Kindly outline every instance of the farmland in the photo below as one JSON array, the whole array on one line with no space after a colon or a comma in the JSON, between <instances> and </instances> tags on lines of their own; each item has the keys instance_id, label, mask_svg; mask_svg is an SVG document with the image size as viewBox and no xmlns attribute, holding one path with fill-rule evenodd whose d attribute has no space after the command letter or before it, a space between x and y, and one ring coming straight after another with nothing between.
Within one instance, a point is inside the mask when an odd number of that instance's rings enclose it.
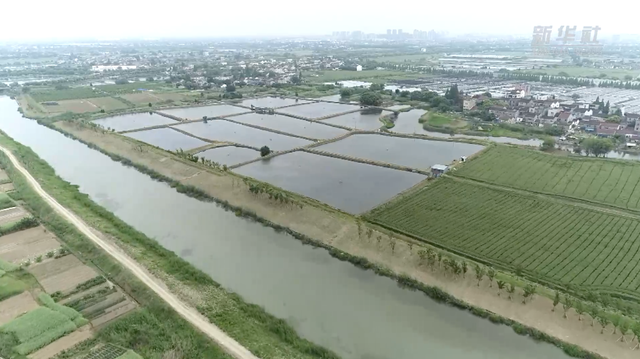
<instances>
[{"instance_id":1,"label":"farmland","mask_svg":"<svg viewBox=\"0 0 640 359\"><path fill-rule=\"evenodd\" d=\"M635 240L640 234L640 220L625 217L554 201L535 195L523 195L507 190L489 188L482 185L442 178L433 184L421 189L409 196L401 197L372 211L368 217L375 222L432 242L443 247L506 269L520 268L525 272L552 283L578 285L582 288L597 291L621 293L640 298L640 241Z\"/></svg>"},{"instance_id":2,"label":"farmland","mask_svg":"<svg viewBox=\"0 0 640 359\"><path fill-rule=\"evenodd\" d=\"M634 210L640 210L640 187L636 179L640 178L640 164L635 161L619 161L553 156L536 151L498 146L488 150L483 155L471 160L455 173L455 175L484 182L494 183L499 185L532 191L581 199Z\"/></svg>"}]
</instances>

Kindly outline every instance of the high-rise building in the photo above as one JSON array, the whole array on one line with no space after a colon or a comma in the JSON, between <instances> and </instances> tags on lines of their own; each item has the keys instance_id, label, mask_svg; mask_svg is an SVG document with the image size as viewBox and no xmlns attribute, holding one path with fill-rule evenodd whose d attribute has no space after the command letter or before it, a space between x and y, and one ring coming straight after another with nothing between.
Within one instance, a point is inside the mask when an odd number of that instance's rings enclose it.
<instances>
[{"instance_id":1,"label":"high-rise building","mask_svg":"<svg viewBox=\"0 0 640 359\"><path fill-rule=\"evenodd\" d=\"M387 29L387 35L392 35L392 30L391 29Z\"/></svg>"},{"instance_id":2,"label":"high-rise building","mask_svg":"<svg viewBox=\"0 0 640 359\"><path fill-rule=\"evenodd\" d=\"M402 35L402 29L398 29L397 32L398 35Z\"/></svg>"},{"instance_id":3,"label":"high-rise building","mask_svg":"<svg viewBox=\"0 0 640 359\"><path fill-rule=\"evenodd\" d=\"M398 34L397 30L395 29L392 30L392 35L395 36Z\"/></svg>"}]
</instances>

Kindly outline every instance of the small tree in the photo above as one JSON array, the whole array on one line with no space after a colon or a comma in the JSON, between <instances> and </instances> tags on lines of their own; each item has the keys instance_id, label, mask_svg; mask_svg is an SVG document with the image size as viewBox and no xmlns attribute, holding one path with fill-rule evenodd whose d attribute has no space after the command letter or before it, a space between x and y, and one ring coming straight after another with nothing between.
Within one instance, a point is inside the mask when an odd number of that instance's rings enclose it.
<instances>
[{"instance_id":1,"label":"small tree","mask_svg":"<svg viewBox=\"0 0 640 359\"><path fill-rule=\"evenodd\" d=\"M525 286L524 291L523 300L523 304L526 304L526 300L533 297L536 291L536 285L530 284L529 284Z\"/></svg>"},{"instance_id":2,"label":"small tree","mask_svg":"<svg viewBox=\"0 0 640 359\"><path fill-rule=\"evenodd\" d=\"M592 319L591 326L594 326L594 324L596 320L598 315L598 311L597 307L593 306L589 306L587 309L587 311Z\"/></svg>"},{"instance_id":3,"label":"small tree","mask_svg":"<svg viewBox=\"0 0 640 359\"><path fill-rule=\"evenodd\" d=\"M554 149L555 147L556 142L554 138L550 137L546 137L548 138L545 138L540 148L543 151L550 151Z\"/></svg>"},{"instance_id":4,"label":"small tree","mask_svg":"<svg viewBox=\"0 0 640 359\"><path fill-rule=\"evenodd\" d=\"M573 306L573 302L571 298L569 296L565 296L565 299L563 305L563 309L564 311L563 316L565 319L568 318L567 313L572 307Z\"/></svg>"},{"instance_id":5,"label":"small tree","mask_svg":"<svg viewBox=\"0 0 640 359\"><path fill-rule=\"evenodd\" d=\"M420 259L420 263L422 264L426 260L428 253L426 250L422 249L418 251L418 255Z\"/></svg>"},{"instance_id":6,"label":"small tree","mask_svg":"<svg viewBox=\"0 0 640 359\"><path fill-rule=\"evenodd\" d=\"M502 290L505 286L505 282L501 280L499 280L497 281L498 291L498 296L500 296Z\"/></svg>"},{"instance_id":7,"label":"small tree","mask_svg":"<svg viewBox=\"0 0 640 359\"><path fill-rule=\"evenodd\" d=\"M270 154L271 152L270 148L268 146L264 146L260 148L260 151L261 157L264 157Z\"/></svg>"},{"instance_id":8,"label":"small tree","mask_svg":"<svg viewBox=\"0 0 640 359\"><path fill-rule=\"evenodd\" d=\"M585 307L582 301L578 300L576 300L575 306L575 310L578 315L578 320L581 321L582 319L582 315L583 315L585 311Z\"/></svg>"},{"instance_id":9,"label":"small tree","mask_svg":"<svg viewBox=\"0 0 640 359\"><path fill-rule=\"evenodd\" d=\"M609 319L606 316L604 312L601 312L597 317L597 319L601 326L601 334L604 334L604 331L606 327L609 323Z\"/></svg>"},{"instance_id":10,"label":"small tree","mask_svg":"<svg viewBox=\"0 0 640 359\"><path fill-rule=\"evenodd\" d=\"M475 273L477 281L478 281L477 286L480 286L480 282L481 282L485 274L484 268L477 264L475 266Z\"/></svg>"},{"instance_id":11,"label":"small tree","mask_svg":"<svg viewBox=\"0 0 640 359\"><path fill-rule=\"evenodd\" d=\"M152 107L152 103L149 102L148 105L148 107Z\"/></svg>"},{"instance_id":12,"label":"small tree","mask_svg":"<svg viewBox=\"0 0 640 359\"><path fill-rule=\"evenodd\" d=\"M463 277L464 278L468 270L468 266L467 262L463 260L461 264L461 268Z\"/></svg>"},{"instance_id":13,"label":"small tree","mask_svg":"<svg viewBox=\"0 0 640 359\"><path fill-rule=\"evenodd\" d=\"M496 275L496 271L491 267L489 267L487 271L487 276L490 282L490 287L492 287L493 281Z\"/></svg>"},{"instance_id":14,"label":"small tree","mask_svg":"<svg viewBox=\"0 0 640 359\"><path fill-rule=\"evenodd\" d=\"M638 339L638 343L631 349L634 350L640 345L640 336L640 323L637 322L631 326L631 331L633 332L634 338L633 337L631 341L632 343L634 339Z\"/></svg>"},{"instance_id":15,"label":"small tree","mask_svg":"<svg viewBox=\"0 0 640 359\"><path fill-rule=\"evenodd\" d=\"M553 302L553 305L552 312L554 312L556 307L560 302L560 295L559 291L556 291L555 294Z\"/></svg>"},{"instance_id":16,"label":"small tree","mask_svg":"<svg viewBox=\"0 0 640 359\"><path fill-rule=\"evenodd\" d=\"M629 323L625 320L621 320L621 321L618 327L620 331L621 336L617 341L627 342L625 337L630 328L630 327Z\"/></svg>"},{"instance_id":17,"label":"small tree","mask_svg":"<svg viewBox=\"0 0 640 359\"><path fill-rule=\"evenodd\" d=\"M512 300L512 297L515 292L516 288L516 287L513 283L509 283L509 289L508 287L507 291L509 294L509 300Z\"/></svg>"}]
</instances>

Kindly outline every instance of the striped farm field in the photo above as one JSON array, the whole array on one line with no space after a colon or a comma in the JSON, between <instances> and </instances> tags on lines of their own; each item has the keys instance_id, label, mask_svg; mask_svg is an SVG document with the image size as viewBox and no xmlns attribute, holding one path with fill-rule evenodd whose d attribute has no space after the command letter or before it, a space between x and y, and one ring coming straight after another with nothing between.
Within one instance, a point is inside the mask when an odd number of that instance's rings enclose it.
<instances>
[{"instance_id":1,"label":"striped farm field","mask_svg":"<svg viewBox=\"0 0 640 359\"><path fill-rule=\"evenodd\" d=\"M565 157L546 154L538 151L515 148L504 146L497 146L470 160L455 172L456 176L487 182L509 187L581 199L633 210L640 210L640 163L636 161L610 160L590 158Z\"/></svg>"},{"instance_id":2,"label":"striped farm field","mask_svg":"<svg viewBox=\"0 0 640 359\"><path fill-rule=\"evenodd\" d=\"M517 193L507 189L499 189L451 178L442 178L408 196L400 197L368 213L368 219L385 227L417 237L457 253L510 270L519 267L526 273L549 283L578 285L585 290L623 294L640 299L640 220L547 199L542 196Z\"/></svg>"}]
</instances>

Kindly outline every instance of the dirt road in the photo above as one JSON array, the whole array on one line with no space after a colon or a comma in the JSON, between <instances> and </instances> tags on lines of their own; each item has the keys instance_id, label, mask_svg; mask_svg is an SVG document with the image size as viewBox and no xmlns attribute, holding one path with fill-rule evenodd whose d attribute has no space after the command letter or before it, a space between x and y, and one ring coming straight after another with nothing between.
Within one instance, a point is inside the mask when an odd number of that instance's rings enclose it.
<instances>
[{"instance_id":1,"label":"dirt road","mask_svg":"<svg viewBox=\"0 0 640 359\"><path fill-rule=\"evenodd\" d=\"M81 232L115 259L122 265L130 270L137 278L143 282L184 318L218 344L223 350L236 359L259 359L216 326L211 323L194 309L189 307L161 285L159 280L152 277L143 267L128 256L121 249L97 236L90 227L69 210L59 204L56 200L43 190L39 184L21 164L10 151L0 146L1 151L5 153L18 171L22 173L32 187L53 209L72 224Z\"/></svg>"}]
</instances>

